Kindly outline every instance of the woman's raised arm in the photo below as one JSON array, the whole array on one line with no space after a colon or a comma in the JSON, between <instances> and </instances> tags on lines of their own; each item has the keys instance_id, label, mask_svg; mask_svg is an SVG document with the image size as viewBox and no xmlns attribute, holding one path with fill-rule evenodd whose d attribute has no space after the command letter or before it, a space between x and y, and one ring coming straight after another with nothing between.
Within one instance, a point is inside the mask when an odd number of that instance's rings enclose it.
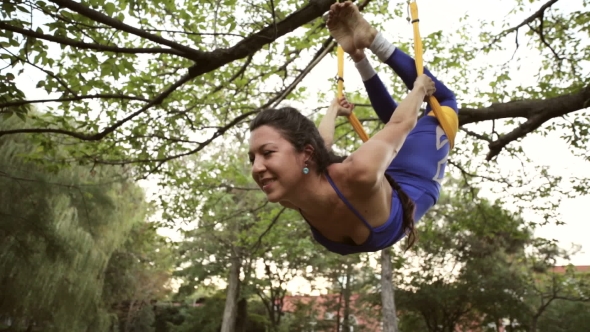
<instances>
[{"instance_id":1,"label":"woman's raised arm","mask_svg":"<svg viewBox=\"0 0 590 332\"><path fill-rule=\"evenodd\" d=\"M407 136L416 125L420 107L424 101L425 97L430 95L435 91L433 82L431 78L425 75L421 75L417 79L411 92L399 104L396 110L383 128L355 151L343 162L343 166L348 167L347 172L352 183L360 185L364 187L368 186L372 187L380 185L384 176L385 171L401 148Z\"/></svg>"}]
</instances>

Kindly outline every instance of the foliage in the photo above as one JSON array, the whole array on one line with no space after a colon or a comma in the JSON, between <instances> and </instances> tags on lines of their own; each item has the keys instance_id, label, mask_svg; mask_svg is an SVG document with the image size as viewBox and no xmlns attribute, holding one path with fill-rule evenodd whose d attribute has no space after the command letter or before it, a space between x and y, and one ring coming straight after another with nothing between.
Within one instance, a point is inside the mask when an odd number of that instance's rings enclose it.
<instances>
[{"instance_id":1,"label":"foliage","mask_svg":"<svg viewBox=\"0 0 590 332\"><path fill-rule=\"evenodd\" d=\"M60 331L66 329L104 331L117 322L109 307L119 299L150 285L141 279L140 273L162 286L164 278L158 281L148 268L149 262L135 264L133 259L117 267L117 257L136 254L133 250L145 251L147 242L153 245L153 238L137 236L137 232L150 226L144 223L149 212L142 190L126 178L124 170L106 166L91 168L73 165L52 171L25 158L40 148L27 137L20 135L0 138L0 228L2 253L0 259L2 285L0 305L0 316L11 318L15 327L41 326L48 331ZM0 123L1 128L20 126L16 118ZM147 252L144 258L151 260L158 255ZM114 290L115 285L123 288Z\"/></svg>"},{"instance_id":2,"label":"foliage","mask_svg":"<svg viewBox=\"0 0 590 332\"><path fill-rule=\"evenodd\" d=\"M586 329L590 326L590 303L574 302L563 300L556 300L541 317L538 328L539 328L539 332L547 332L551 331L560 332L569 332L582 331Z\"/></svg>"},{"instance_id":3,"label":"foliage","mask_svg":"<svg viewBox=\"0 0 590 332\"><path fill-rule=\"evenodd\" d=\"M40 167L25 161L20 156L38 148L22 136L4 137L1 142L2 156L1 199L2 255L0 260L3 273L2 301L0 306L2 313L18 322L34 321L38 324L50 324L52 329L61 330L66 328L84 329L91 324L108 325L110 319L100 299L104 279L103 272L113 251L125 241L125 236L134 224L144 220L146 211L141 190L126 181L121 173L107 167L97 167L91 171L87 168L74 166L55 173L50 173ZM3 123L3 127L14 124L15 120Z\"/></svg>"},{"instance_id":4,"label":"foliage","mask_svg":"<svg viewBox=\"0 0 590 332\"><path fill-rule=\"evenodd\" d=\"M0 40L0 148L0 245L3 287L0 312L23 321L32 317L71 329L94 330L117 324L124 330L170 328L192 319L209 325L211 316L193 312L149 311L153 299L164 297L172 258L177 266L174 276L184 281L174 300L183 301L214 293L228 280L230 264L239 263L240 301L257 305L257 311L248 314L276 331L286 325L279 304L287 293L287 284L298 277L320 287L319 275L336 280L344 273L340 268L353 265L363 280L356 289L365 294L375 291L376 277L367 254L352 262L340 260L310 240L308 225L295 213L267 203L253 188L245 161L245 123L261 109L289 102L314 119L334 93L333 74L320 73L317 68L336 67L333 43L320 18L334 0L287 1L159 2L40 0L8 0L1 3ZM529 326L552 290L537 282L560 253L547 243L531 237L529 226L502 206L509 202L518 213L526 208L538 211L546 222L561 222L556 210L561 199L587 193L588 179L564 176L544 165L533 164L526 149L530 137L559 137L575 155L588 161L589 33L588 0L577 0L567 5L557 0L531 1L512 0L504 4L509 11L502 23L488 18L475 21L463 16L454 32L445 26L424 36L425 63L457 93L461 104L459 141L449 160L449 170L461 175L470 186L457 186L421 226L420 245L411 254L424 260L411 275L400 280L415 294L400 300L424 311L424 302L441 304L428 312L431 323L445 316L447 327L472 318L472 313L486 313L490 321L509 315ZM389 29L389 25L406 17L406 4L369 0L358 3L378 29L390 31L397 47L412 54L410 30ZM353 91L347 74L347 95L360 106L355 111L370 134L380 129L363 90ZM156 206L162 225L141 224L152 212L132 178L149 180L157 187ZM360 143L344 120L338 127L338 150L346 154ZM382 63L376 67L398 101L407 90ZM180 243L164 243L153 227L183 228ZM485 202L475 188L489 183L501 201ZM557 317L556 296L540 315L538 323ZM510 289L528 300L519 302L496 289L506 286L506 274L511 277ZM456 264L453 279L431 268L444 264ZM426 324L410 312L400 324ZM531 244L538 250L527 257L521 250ZM397 257L399 272L410 263ZM453 308L455 318L442 311L443 305ZM334 283L332 293L346 288ZM523 169L506 166L516 161ZM523 310L507 310L509 303Z\"/></svg>"},{"instance_id":5,"label":"foliage","mask_svg":"<svg viewBox=\"0 0 590 332\"><path fill-rule=\"evenodd\" d=\"M196 330L206 332L215 332L220 331L223 314L225 299L224 291L219 291L209 297L201 299L196 306L183 305L180 310L182 318L182 324L169 324L170 329L165 331L176 332L187 332ZM264 331L267 322L264 316L264 309L262 305L259 301L253 300L248 301L244 300L240 302L239 315L244 317L240 317L242 324L241 331L247 332Z\"/></svg>"},{"instance_id":6,"label":"foliage","mask_svg":"<svg viewBox=\"0 0 590 332\"><path fill-rule=\"evenodd\" d=\"M419 227L420 238L417 245L406 258L407 269L398 270L396 282L399 288L396 294L397 307L402 314L402 325L424 324L429 331L450 331L461 326L465 328L473 324L480 325L482 319L489 319L493 322L519 311L518 308L522 306L517 295L521 291L519 280L521 273L518 263L524 252L525 246L531 243L531 232L526 228L522 219L504 210L497 204L478 197L477 191L470 191L461 183L450 181L445 185L456 188L442 197L436 207L424 218ZM404 321L405 312L409 312L409 321ZM418 316L422 318L423 324L416 321Z\"/></svg>"},{"instance_id":7,"label":"foliage","mask_svg":"<svg viewBox=\"0 0 590 332\"><path fill-rule=\"evenodd\" d=\"M166 299L170 292L169 283L173 265L172 254L169 241L157 233L156 225L151 223L136 223L130 231L125 243L112 254L105 272L105 281L102 293L104 303L119 309L115 311L121 331L151 331L155 322L155 313L153 309L154 301Z\"/></svg>"}]
</instances>

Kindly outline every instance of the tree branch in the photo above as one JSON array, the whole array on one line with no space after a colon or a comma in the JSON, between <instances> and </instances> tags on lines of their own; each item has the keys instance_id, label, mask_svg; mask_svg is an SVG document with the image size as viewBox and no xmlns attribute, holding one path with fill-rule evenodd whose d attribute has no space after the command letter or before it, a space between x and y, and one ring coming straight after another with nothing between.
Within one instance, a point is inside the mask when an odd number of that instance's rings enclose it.
<instances>
[{"instance_id":1,"label":"tree branch","mask_svg":"<svg viewBox=\"0 0 590 332\"><path fill-rule=\"evenodd\" d=\"M88 99L120 99L142 101L146 102L150 100L145 98L132 96L111 94L96 94L94 95L86 95L66 98L52 99L26 100L16 101L12 101L0 104L0 108L14 107L23 105L40 103L55 102L61 102L78 101ZM0 136L3 134L0 132Z\"/></svg>"},{"instance_id":2,"label":"tree branch","mask_svg":"<svg viewBox=\"0 0 590 332\"><path fill-rule=\"evenodd\" d=\"M542 17L544 14L544 12L557 2L560 0L551 0L541 6L539 10L534 13L519 24L518 25L503 31L494 38L488 45L488 47L497 42L502 38L509 34L518 30L522 27L531 23L535 20ZM518 41L517 44L518 46Z\"/></svg>"},{"instance_id":3,"label":"tree branch","mask_svg":"<svg viewBox=\"0 0 590 332\"><path fill-rule=\"evenodd\" d=\"M102 139L114 131L125 123L129 121L153 106L162 103L164 99L178 88L191 79L190 75L186 75L149 102L140 109L124 118L107 127L102 131L92 135L62 129L44 128L28 128L0 131L0 137L11 134L22 133L50 133L66 135L86 141L97 141Z\"/></svg>"},{"instance_id":4,"label":"tree branch","mask_svg":"<svg viewBox=\"0 0 590 332\"><path fill-rule=\"evenodd\" d=\"M214 70L228 63L255 53L265 45L318 17L328 10L334 0L311 0L308 5L293 13L279 23L270 25L240 42L228 49L218 49L212 52L205 52L197 51L130 26L71 0L52 0L52 2L75 11L96 21L174 48L187 53L192 60L200 60L194 65L190 67L187 74L137 111L111 125L100 132L93 134L87 134L60 129L52 129L30 128L0 131L0 136L19 133L48 133L61 134L88 141L94 141L101 140L119 127L155 105L161 104L163 100L179 87L198 76ZM246 116L242 115L230 123L236 124ZM224 127L218 133L223 132L230 128ZM217 133L213 137L219 137Z\"/></svg>"},{"instance_id":5,"label":"tree branch","mask_svg":"<svg viewBox=\"0 0 590 332\"><path fill-rule=\"evenodd\" d=\"M257 241L251 247L250 252L255 252L260 246L264 237L273 227L278 221L283 213L286 209L286 207L283 207L275 216L268 226L258 237Z\"/></svg>"},{"instance_id":6,"label":"tree branch","mask_svg":"<svg viewBox=\"0 0 590 332\"><path fill-rule=\"evenodd\" d=\"M98 11L92 9L83 4L70 0L52 0L50 1L58 5L69 9L79 14L87 17L99 23L102 23L114 28L152 41L159 44L168 46L178 51L185 53L185 56L196 61L207 57L207 53L197 50L191 48L156 35L147 32L141 29L136 28L126 24L116 19L110 17Z\"/></svg>"},{"instance_id":7,"label":"tree branch","mask_svg":"<svg viewBox=\"0 0 590 332\"><path fill-rule=\"evenodd\" d=\"M460 165L450 160L447 160L448 164L453 166L457 168L462 174L467 183L468 182L468 178L479 178L492 182L500 182L507 185L509 187L514 187L511 183L504 179L495 179L488 176L475 174L471 173L466 170Z\"/></svg>"},{"instance_id":8,"label":"tree branch","mask_svg":"<svg viewBox=\"0 0 590 332\"><path fill-rule=\"evenodd\" d=\"M483 140L489 143L492 143L492 139L485 136L469 130L462 127L463 128L459 128L468 135L476 138L480 140Z\"/></svg>"},{"instance_id":9,"label":"tree branch","mask_svg":"<svg viewBox=\"0 0 590 332\"><path fill-rule=\"evenodd\" d=\"M581 91L575 94L561 96L542 101L530 101L528 108L530 111L527 117L528 120L508 133L500 137L495 141L489 144L489 152L486 158L489 161L500 153L502 149L512 142L523 137L538 128L548 120L568 114L588 107L590 100L590 86L587 86ZM536 104L534 107L530 105Z\"/></svg>"},{"instance_id":10,"label":"tree branch","mask_svg":"<svg viewBox=\"0 0 590 332\"><path fill-rule=\"evenodd\" d=\"M37 32L32 30L15 27L4 22L0 22L0 29L15 32L27 36L54 42L64 45L66 45L80 49L90 49L99 51L134 54L170 54L184 56L184 53L173 49L157 48L122 48L117 46L113 46L91 43L87 43L64 37L58 37Z\"/></svg>"}]
</instances>

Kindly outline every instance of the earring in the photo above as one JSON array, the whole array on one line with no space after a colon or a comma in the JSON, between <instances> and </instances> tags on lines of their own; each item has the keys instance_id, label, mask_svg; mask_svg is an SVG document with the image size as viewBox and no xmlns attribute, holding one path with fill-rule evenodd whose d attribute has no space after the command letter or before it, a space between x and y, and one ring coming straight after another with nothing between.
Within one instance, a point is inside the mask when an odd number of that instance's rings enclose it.
<instances>
[{"instance_id":1,"label":"earring","mask_svg":"<svg viewBox=\"0 0 590 332\"><path fill-rule=\"evenodd\" d=\"M304 174L308 174L309 172L309 168L307 167L307 163L305 163L305 167L303 168L303 172Z\"/></svg>"}]
</instances>

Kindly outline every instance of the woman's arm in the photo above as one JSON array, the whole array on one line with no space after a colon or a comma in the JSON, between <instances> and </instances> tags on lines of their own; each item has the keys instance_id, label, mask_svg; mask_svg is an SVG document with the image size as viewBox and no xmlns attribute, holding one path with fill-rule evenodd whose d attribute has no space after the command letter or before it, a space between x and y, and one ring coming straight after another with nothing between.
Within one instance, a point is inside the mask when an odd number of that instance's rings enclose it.
<instances>
[{"instance_id":1,"label":"woman's arm","mask_svg":"<svg viewBox=\"0 0 590 332\"><path fill-rule=\"evenodd\" d=\"M425 75L421 75L416 81L411 92L399 104L396 110L391 117L382 130L377 133L350 155L343 163L347 168L348 178L351 184L355 184L365 187L375 188L381 184L385 171L401 148L407 136L417 123L417 118L420 108L426 96L431 95L434 91L434 84L430 78Z\"/></svg>"},{"instance_id":2,"label":"woman's arm","mask_svg":"<svg viewBox=\"0 0 590 332\"><path fill-rule=\"evenodd\" d=\"M341 98L333 100L326 113L319 124L318 129L325 143L326 148L330 151L333 144L335 129L335 121L337 116L346 116L352 112L354 105L350 104L346 101L345 97L341 97Z\"/></svg>"}]
</instances>

